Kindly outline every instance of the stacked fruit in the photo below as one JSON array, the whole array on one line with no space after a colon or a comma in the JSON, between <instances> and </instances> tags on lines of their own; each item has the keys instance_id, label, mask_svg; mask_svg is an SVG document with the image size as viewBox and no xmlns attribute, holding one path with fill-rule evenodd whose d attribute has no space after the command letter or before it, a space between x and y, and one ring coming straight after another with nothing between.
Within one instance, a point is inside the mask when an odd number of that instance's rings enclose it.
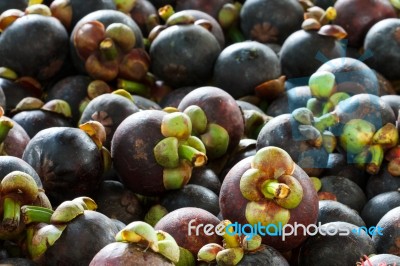
<instances>
[{"instance_id":1,"label":"stacked fruit","mask_svg":"<svg viewBox=\"0 0 400 266\"><path fill-rule=\"evenodd\" d=\"M1 0L0 8L0 264L23 265L318 265L400 265L400 141L400 99L398 63L400 59L399 4L397 0L240 0L45 0Z\"/></svg>"}]
</instances>

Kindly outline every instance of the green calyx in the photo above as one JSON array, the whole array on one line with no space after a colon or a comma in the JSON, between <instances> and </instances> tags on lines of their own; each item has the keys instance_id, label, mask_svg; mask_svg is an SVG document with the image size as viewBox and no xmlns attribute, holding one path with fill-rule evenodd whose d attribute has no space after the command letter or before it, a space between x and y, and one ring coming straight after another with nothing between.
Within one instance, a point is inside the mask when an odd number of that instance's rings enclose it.
<instances>
[{"instance_id":1,"label":"green calyx","mask_svg":"<svg viewBox=\"0 0 400 266\"><path fill-rule=\"evenodd\" d=\"M89 197L79 197L69 201L62 202L54 211L48 208L38 206L26 205L22 206L21 211L24 223L28 225L26 235L26 241L28 253L32 259L37 259L46 252L47 248L53 245L61 237L62 233L71 221L80 215L84 213L85 210L95 210L97 207L96 203Z\"/></svg>"},{"instance_id":2,"label":"green calyx","mask_svg":"<svg viewBox=\"0 0 400 266\"><path fill-rule=\"evenodd\" d=\"M22 205L27 204L31 204L38 198L39 190L35 181L29 174L19 171L12 171L4 177L0 184L1 189L1 193L3 200L3 219L0 226L4 227L7 231L12 231L16 230L20 223L20 210Z\"/></svg>"},{"instance_id":3,"label":"green calyx","mask_svg":"<svg viewBox=\"0 0 400 266\"><path fill-rule=\"evenodd\" d=\"M162 255L171 261L175 263L179 261L180 254L180 250L175 240L171 235L166 232L159 230L156 231L151 225L145 222L141 221L134 221L118 232L115 238L117 242L122 242L135 243L145 248L145 249L149 248L154 251Z\"/></svg>"},{"instance_id":4,"label":"green calyx","mask_svg":"<svg viewBox=\"0 0 400 266\"><path fill-rule=\"evenodd\" d=\"M192 123L190 117L186 114L175 109L169 108L161 123L161 133L165 138L159 141L153 149L154 156L158 164L164 167L163 172L163 182L166 189L178 189L185 185L190 179L193 167L199 167L207 164L206 148L202 141L198 138L191 135L192 131Z\"/></svg>"},{"instance_id":5,"label":"green calyx","mask_svg":"<svg viewBox=\"0 0 400 266\"><path fill-rule=\"evenodd\" d=\"M112 23L106 28L105 32L105 36L112 39L124 52L131 51L129 50L133 49L136 43L136 37L134 33L131 28L124 24L120 23Z\"/></svg>"},{"instance_id":6,"label":"green calyx","mask_svg":"<svg viewBox=\"0 0 400 266\"><path fill-rule=\"evenodd\" d=\"M217 265L237 265L243 258L247 253L251 253L257 251L261 247L262 241L262 237L256 234L248 235L244 237L240 237L237 233L233 232L232 227L227 227L233 224L228 220L222 220L218 226L222 225L221 232L226 232L222 234L223 240L223 245L215 243L209 243L205 245L199 250L197 255L198 261L209 263L217 263Z\"/></svg>"},{"instance_id":7,"label":"green calyx","mask_svg":"<svg viewBox=\"0 0 400 266\"><path fill-rule=\"evenodd\" d=\"M208 120L207 122L207 117L205 113L199 106L193 105L188 107L182 112L184 113L189 117L192 123L192 131L194 135L199 135L205 132L207 128Z\"/></svg>"},{"instance_id":8,"label":"green calyx","mask_svg":"<svg viewBox=\"0 0 400 266\"><path fill-rule=\"evenodd\" d=\"M157 204L150 207L150 208L147 212L144 218L144 221L152 226L155 226L158 221L167 214L168 214L168 210L163 206L159 204Z\"/></svg>"},{"instance_id":9,"label":"green calyx","mask_svg":"<svg viewBox=\"0 0 400 266\"><path fill-rule=\"evenodd\" d=\"M292 176L296 165L287 152L277 147L269 146L259 150L254 157L250 167L242 176L240 180L239 187L243 197L248 200L245 213L247 221L251 224L255 224L259 222L267 225L272 223L276 224L280 223L285 224L289 221L290 215L289 210L297 207L302 202L304 193L302 186L298 180Z\"/></svg>"},{"instance_id":10,"label":"green calyx","mask_svg":"<svg viewBox=\"0 0 400 266\"><path fill-rule=\"evenodd\" d=\"M226 152L228 150L229 142L229 134L226 129L221 126L217 124L211 123L210 125L209 123L206 132L201 135L200 134L200 138L204 144L206 148L207 152L207 156L211 159L219 158L223 156Z\"/></svg>"},{"instance_id":11,"label":"green calyx","mask_svg":"<svg viewBox=\"0 0 400 266\"><path fill-rule=\"evenodd\" d=\"M309 80L309 85L311 92L311 93L315 98L320 99L327 99L334 93L336 85L335 80L335 76L333 73L326 71L318 71L311 75L310 79Z\"/></svg>"},{"instance_id":12,"label":"green calyx","mask_svg":"<svg viewBox=\"0 0 400 266\"><path fill-rule=\"evenodd\" d=\"M11 119L8 119L4 117L0 117L0 143L4 142L4 141L7 137L10 130L13 128L14 124Z\"/></svg>"},{"instance_id":13,"label":"green calyx","mask_svg":"<svg viewBox=\"0 0 400 266\"><path fill-rule=\"evenodd\" d=\"M369 144L371 144L374 135L376 130L374 125L366 120L358 119L353 119L346 123L343 129L343 132L339 138L341 147L345 149L348 153L356 154L367 148Z\"/></svg>"}]
</instances>

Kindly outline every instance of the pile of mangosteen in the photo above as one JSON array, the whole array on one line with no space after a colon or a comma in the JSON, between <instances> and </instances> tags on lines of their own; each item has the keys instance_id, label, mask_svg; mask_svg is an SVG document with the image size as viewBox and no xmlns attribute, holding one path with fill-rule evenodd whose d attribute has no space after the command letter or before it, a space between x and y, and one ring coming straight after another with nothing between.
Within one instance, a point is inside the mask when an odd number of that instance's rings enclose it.
<instances>
[{"instance_id":1,"label":"pile of mangosteen","mask_svg":"<svg viewBox=\"0 0 400 266\"><path fill-rule=\"evenodd\" d=\"M84 266L123 265L176 265L180 266L221 265L361 266L400 265L400 0L48 0L0 0L0 265Z\"/></svg>"}]
</instances>

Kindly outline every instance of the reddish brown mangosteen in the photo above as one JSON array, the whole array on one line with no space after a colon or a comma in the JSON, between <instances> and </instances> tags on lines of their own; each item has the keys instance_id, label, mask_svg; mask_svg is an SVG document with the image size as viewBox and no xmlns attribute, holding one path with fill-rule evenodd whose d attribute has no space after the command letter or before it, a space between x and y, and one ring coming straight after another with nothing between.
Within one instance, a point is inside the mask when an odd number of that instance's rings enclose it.
<instances>
[{"instance_id":1,"label":"reddish brown mangosteen","mask_svg":"<svg viewBox=\"0 0 400 266\"><path fill-rule=\"evenodd\" d=\"M261 230L262 242L281 251L287 251L297 247L306 240L307 236L301 228L297 235L286 236L283 240L283 233L288 229L282 229L286 225L302 224L306 227L316 223L318 214L318 200L317 193L310 178L292 159L287 152L280 148L271 146L259 150L256 155L244 159L238 163L229 171L224 180L220 192L220 206L222 217L242 226L249 224L254 231L255 225L259 227L258 231Z\"/></svg>"},{"instance_id":2,"label":"reddish brown mangosteen","mask_svg":"<svg viewBox=\"0 0 400 266\"><path fill-rule=\"evenodd\" d=\"M136 193L149 196L157 196L171 189L178 189L184 186L190 179L193 167L198 167L204 165L207 161L206 150L204 145L200 139L192 135L192 125L197 122L190 118L187 114L180 112L174 112L168 113L164 111L156 110L146 110L129 115L118 127L115 132L111 144L111 153L113 160L113 165L116 171L127 188ZM205 116L203 111L202 115Z\"/></svg>"},{"instance_id":3,"label":"reddish brown mangosteen","mask_svg":"<svg viewBox=\"0 0 400 266\"><path fill-rule=\"evenodd\" d=\"M334 23L343 27L348 34L348 45L354 47L358 48L363 45L365 36L370 28L379 21L388 18L396 18L397 16L396 10L389 0L382 0L378 1L372 0L364 1L366 0L338 0L334 3L334 7L337 11L337 16L334 21Z\"/></svg>"},{"instance_id":4,"label":"reddish brown mangosteen","mask_svg":"<svg viewBox=\"0 0 400 266\"><path fill-rule=\"evenodd\" d=\"M222 237L215 233L215 227L221 222L217 217L205 210L199 208L189 207L181 208L169 213L159 220L154 229L164 231L170 234L176 241L180 247L190 251L195 257L199 251L200 248L209 243L215 243L222 244ZM205 233L205 229L212 233Z\"/></svg>"},{"instance_id":5,"label":"reddish brown mangosteen","mask_svg":"<svg viewBox=\"0 0 400 266\"><path fill-rule=\"evenodd\" d=\"M219 88L210 86L206 86L197 88L186 95L179 104L178 109L187 114L192 118L193 128L193 133L198 136L203 142L206 148L207 156L210 160L215 159L227 154L235 149L244 133L244 119L241 110L233 97L223 90Z\"/></svg>"},{"instance_id":6,"label":"reddish brown mangosteen","mask_svg":"<svg viewBox=\"0 0 400 266\"><path fill-rule=\"evenodd\" d=\"M392 254L400 257L400 230L399 226L400 214L400 206L394 208L386 213L378 222L377 227L382 229L381 234L373 234L372 239L376 248L377 254Z\"/></svg>"},{"instance_id":7,"label":"reddish brown mangosteen","mask_svg":"<svg viewBox=\"0 0 400 266\"><path fill-rule=\"evenodd\" d=\"M141 30L143 35L144 36L148 36L148 35L153 28L154 27L159 24L159 19L156 7L148 0L136 0L135 3L133 7L129 12L130 15L137 24Z\"/></svg>"},{"instance_id":8,"label":"reddish brown mangosteen","mask_svg":"<svg viewBox=\"0 0 400 266\"><path fill-rule=\"evenodd\" d=\"M90 263L90 266L115 265L147 265L151 266L182 265L189 265L184 263L184 255L174 238L167 232L160 230L156 230L150 225L141 221L136 221L129 224L124 228L118 232L115 238L116 242L109 244L102 249L95 255ZM195 265L194 264L194 260L190 265Z\"/></svg>"},{"instance_id":9,"label":"reddish brown mangosteen","mask_svg":"<svg viewBox=\"0 0 400 266\"><path fill-rule=\"evenodd\" d=\"M87 105L83 111L80 119L78 123L82 124L87 122L93 120L100 122L105 128L106 134L106 141L104 144L107 149L110 149L111 143L112 138L115 131L119 125L125 118L134 113L139 111L139 108L135 105L134 100L128 92L123 90L119 90L111 93L106 93L98 96L92 99Z\"/></svg>"}]
</instances>

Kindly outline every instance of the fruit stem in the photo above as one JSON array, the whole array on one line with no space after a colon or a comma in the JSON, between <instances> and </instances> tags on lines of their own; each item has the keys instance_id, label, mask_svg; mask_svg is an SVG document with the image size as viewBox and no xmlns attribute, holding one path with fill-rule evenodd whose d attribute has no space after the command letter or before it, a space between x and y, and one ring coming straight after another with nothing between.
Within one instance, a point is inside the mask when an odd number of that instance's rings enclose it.
<instances>
[{"instance_id":1,"label":"fruit stem","mask_svg":"<svg viewBox=\"0 0 400 266\"><path fill-rule=\"evenodd\" d=\"M148 87L145 85L141 83L123 79L118 79L117 82L117 88L119 89L123 89L134 95L139 95L144 96L149 95L150 92Z\"/></svg>"},{"instance_id":2,"label":"fruit stem","mask_svg":"<svg viewBox=\"0 0 400 266\"><path fill-rule=\"evenodd\" d=\"M180 159L185 159L191 162L194 166L194 167L198 167L202 166L207 162L207 158L205 154L190 146L186 145L179 145L178 150L178 154Z\"/></svg>"},{"instance_id":3,"label":"fruit stem","mask_svg":"<svg viewBox=\"0 0 400 266\"><path fill-rule=\"evenodd\" d=\"M12 121L7 119L7 120L3 118L0 118L0 143L2 143L6 138L9 132L13 127L13 125L14 125Z\"/></svg>"},{"instance_id":4,"label":"fruit stem","mask_svg":"<svg viewBox=\"0 0 400 266\"><path fill-rule=\"evenodd\" d=\"M378 173L384 157L384 151L381 145L375 144L377 145L372 145L369 147L369 151L371 155L371 158L369 162L366 167L366 171L370 174L374 175Z\"/></svg>"},{"instance_id":5,"label":"fruit stem","mask_svg":"<svg viewBox=\"0 0 400 266\"><path fill-rule=\"evenodd\" d=\"M21 209L22 217L25 224L36 223L42 222L45 223L49 224L50 223L50 219L54 211L48 208L37 206L29 205L25 205L21 207Z\"/></svg>"},{"instance_id":6,"label":"fruit stem","mask_svg":"<svg viewBox=\"0 0 400 266\"><path fill-rule=\"evenodd\" d=\"M7 231L11 231L16 230L14 229L18 227L20 220L20 202L12 198L6 196L4 200L3 206L4 210L3 215L3 219L2 223L4 227L5 227Z\"/></svg>"},{"instance_id":7,"label":"fruit stem","mask_svg":"<svg viewBox=\"0 0 400 266\"><path fill-rule=\"evenodd\" d=\"M99 47L101 52L102 58L103 58L107 61L111 61L117 58L118 56L118 50L114 42L111 38L106 38L101 42Z\"/></svg>"},{"instance_id":8,"label":"fruit stem","mask_svg":"<svg viewBox=\"0 0 400 266\"><path fill-rule=\"evenodd\" d=\"M315 117L314 120L314 127L318 129L321 132L325 131L327 128L335 125L339 122L339 118L336 112L330 112L319 117Z\"/></svg>"},{"instance_id":9,"label":"fruit stem","mask_svg":"<svg viewBox=\"0 0 400 266\"><path fill-rule=\"evenodd\" d=\"M275 198L282 199L287 198L291 190L290 189L287 185L283 183L279 183L278 181L274 180L266 180L261 186L261 191L266 198Z\"/></svg>"}]
</instances>

